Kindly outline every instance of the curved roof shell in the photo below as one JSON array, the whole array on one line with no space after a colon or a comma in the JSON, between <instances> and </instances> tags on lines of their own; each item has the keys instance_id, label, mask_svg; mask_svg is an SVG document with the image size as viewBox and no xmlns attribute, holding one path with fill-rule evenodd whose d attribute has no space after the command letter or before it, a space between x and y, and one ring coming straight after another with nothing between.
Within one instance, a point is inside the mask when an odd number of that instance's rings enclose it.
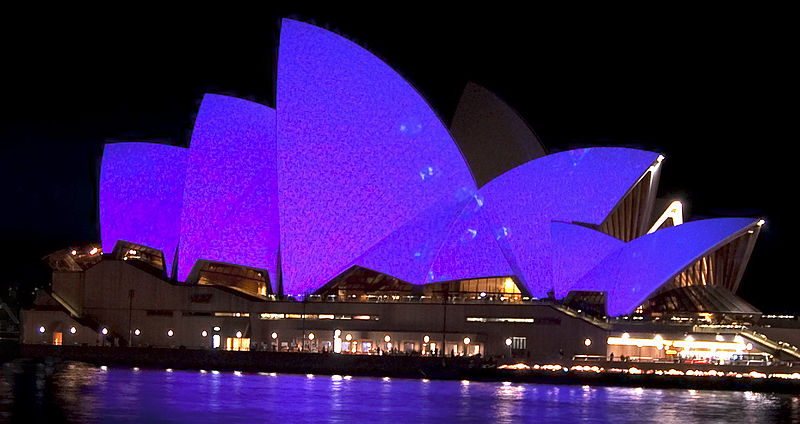
<instances>
[{"instance_id":1,"label":"curved roof shell","mask_svg":"<svg viewBox=\"0 0 800 424\"><path fill-rule=\"evenodd\" d=\"M677 226L662 229L635 239L616 251L608 255L596 266L582 277L576 285L584 290L604 291L608 293L608 315L615 316L630 313L641 304L653 293L694 261L730 241L757 224L757 220L749 218L718 218L690 222Z\"/></svg>"},{"instance_id":2,"label":"curved roof shell","mask_svg":"<svg viewBox=\"0 0 800 424\"><path fill-rule=\"evenodd\" d=\"M346 269L349 263L421 212L440 202L457 202L462 194L474 192L476 188L468 167L447 129L417 91L385 63L361 47L338 35L305 23L284 19L281 28L277 81L278 176L283 286L287 294L299 294L313 291Z\"/></svg>"},{"instance_id":3,"label":"curved roof shell","mask_svg":"<svg viewBox=\"0 0 800 424\"><path fill-rule=\"evenodd\" d=\"M530 161L546 155L546 150L535 133L520 115L505 102L492 92L477 84L469 82L464 89L455 111L450 127L453 136L458 142L468 162L479 188L504 172Z\"/></svg>"},{"instance_id":4,"label":"curved roof shell","mask_svg":"<svg viewBox=\"0 0 800 424\"><path fill-rule=\"evenodd\" d=\"M183 192L188 152L185 148L141 142L105 144L100 173L99 202L102 247L104 252L111 252L119 240L145 245L163 251L166 274L171 274L173 261L180 236L180 218L183 205Z\"/></svg>"},{"instance_id":5,"label":"curved roof shell","mask_svg":"<svg viewBox=\"0 0 800 424\"><path fill-rule=\"evenodd\" d=\"M186 281L198 260L204 260L229 263L267 270L271 281L275 281L279 238L277 196L275 111L268 107L241 99L218 95L208 94L203 98L195 123L190 143L184 190L177 280Z\"/></svg>"},{"instance_id":6,"label":"curved roof shell","mask_svg":"<svg viewBox=\"0 0 800 424\"><path fill-rule=\"evenodd\" d=\"M496 178L480 189L490 226L518 278L533 297L545 297L553 287L552 264L552 249L550 225L552 221L576 222L599 225L630 189L657 160L659 154L634 149L602 147L573 150L549 155L532 161L511 170Z\"/></svg>"}]
</instances>

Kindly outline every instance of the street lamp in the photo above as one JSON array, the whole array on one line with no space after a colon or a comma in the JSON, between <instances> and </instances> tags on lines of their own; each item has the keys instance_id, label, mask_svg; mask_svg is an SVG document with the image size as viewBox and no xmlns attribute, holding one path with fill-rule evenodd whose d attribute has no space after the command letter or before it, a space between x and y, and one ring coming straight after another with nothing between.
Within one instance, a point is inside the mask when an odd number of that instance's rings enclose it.
<instances>
[{"instance_id":1,"label":"street lamp","mask_svg":"<svg viewBox=\"0 0 800 424\"><path fill-rule=\"evenodd\" d=\"M592 343L591 339L587 338L584 341L584 345L587 347L589 347Z\"/></svg>"},{"instance_id":2,"label":"street lamp","mask_svg":"<svg viewBox=\"0 0 800 424\"><path fill-rule=\"evenodd\" d=\"M466 356L469 356L469 351L468 351L471 340L469 337L465 337L463 340L465 347L465 352L464 352Z\"/></svg>"},{"instance_id":3,"label":"street lamp","mask_svg":"<svg viewBox=\"0 0 800 424\"><path fill-rule=\"evenodd\" d=\"M511 339L510 337L505 340L505 343L509 350L509 358L512 358L512 337Z\"/></svg>"}]
</instances>

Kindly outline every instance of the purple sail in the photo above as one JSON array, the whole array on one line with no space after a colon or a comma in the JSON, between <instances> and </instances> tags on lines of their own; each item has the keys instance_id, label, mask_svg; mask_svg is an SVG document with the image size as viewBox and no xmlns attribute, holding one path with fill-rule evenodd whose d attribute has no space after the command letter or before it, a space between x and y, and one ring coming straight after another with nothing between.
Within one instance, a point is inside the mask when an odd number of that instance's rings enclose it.
<instances>
[{"instance_id":1,"label":"purple sail","mask_svg":"<svg viewBox=\"0 0 800 424\"><path fill-rule=\"evenodd\" d=\"M117 242L121 240L154 248L163 251L166 273L171 274L173 259L178 245L182 200L188 153L186 149L173 146L140 142L107 144L104 148L100 177L99 202L102 247L104 252L111 252Z\"/></svg>"},{"instance_id":2,"label":"purple sail","mask_svg":"<svg viewBox=\"0 0 800 424\"><path fill-rule=\"evenodd\" d=\"M749 218L721 218L690 222L677 226L665 228L633 240L617 251L609 255L595 267L580 279L577 285L590 290L608 292L608 315L615 316L630 313L641 304L654 292L693 262L714 249L732 240L757 224L757 220Z\"/></svg>"},{"instance_id":3,"label":"purple sail","mask_svg":"<svg viewBox=\"0 0 800 424\"><path fill-rule=\"evenodd\" d=\"M274 285L279 237L277 202L275 111L268 107L241 99L209 94L204 97L193 130L189 151L182 218L178 268L178 279L185 282L197 260L224 262L267 270Z\"/></svg>"},{"instance_id":4,"label":"purple sail","mask_svg":"<svg viewBox=\"0 0 800 424\"><path fill-rule=\"evenodd\" d=\"M492 231L519 280L532 296L543 297L553 288L552 261L552 249L550 227L551 221L577 222L589 224L600 224L629 190L656 161L659 155L655 153L625 148L587 148L549 155L532 161L511 170L496 178L480 189Z\"/></svg>"},{"instance_id":5,"label":"purple sail","mask_svg":"<svg viewBox=\"0 0 800 424\"><path fill-rule=\"evenodd\" d=\"M427 282L439 282L474 278L508 276L514 274L486 220L482 208L484 200L481 196L475 195L467 204L450 227L450 231L438 251L437 256L431 267Z\"/></svg>"},{"instance_id":6,"label":"purple sail","mask_svg":"<svg viewBox=\"0 0 800 424\"><path fill-rule=\"evenodd\" d=\"M551 225L551 238L553 265L553 284L556 298L563 298L572 290L586 290L577 284L580 278L611 253L623 247L626 243L602 232L582 226L554 221Z\"/></svg>"},{"instance_id":7,"label":"purple sail","mask_svg":"<svg viewBox=\"0 0 800 424\"><path fill-rule=\"evenodd\" d=\"M356 264L400 279L412 284L425 284L430 282L432 264L437 255L460 208L465 202L458 204L448 201L444 201L433 205L407 222L367 251L362 257L357 260Z\"/></svg>"},{"instance_id":8,"label":"purple sail","mask_svg":"<svg viewBox=\"0 0 800 424\"><path fill-rule=\"evenodd\" d=\"M286 295L312 292L340 273L354 260L420 213L440 202L456 201L473 194L476 188L468 167L445 127L417 91L381 60L345 38L312 25L284 19L282 23L277 75L278 176L283 287Z\"/></svg>"}]
</instances>

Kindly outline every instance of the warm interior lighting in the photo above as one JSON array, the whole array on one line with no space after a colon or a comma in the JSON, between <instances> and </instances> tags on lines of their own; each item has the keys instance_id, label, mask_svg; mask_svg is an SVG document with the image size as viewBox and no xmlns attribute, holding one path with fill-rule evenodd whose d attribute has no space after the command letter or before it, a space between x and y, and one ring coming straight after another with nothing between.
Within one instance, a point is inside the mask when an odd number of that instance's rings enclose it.
<instances>
[{"instance_id":1,"label":"warm interior lighting","mask_svg":"<svg viewBox=\"0 0 800 424\"><path fill-rule=\"evenodd\" d=\"M513 280L512 278L506 278L504 282L504 291L507 293L514 292L516 285Z\"/></svg>"}]
</instances>

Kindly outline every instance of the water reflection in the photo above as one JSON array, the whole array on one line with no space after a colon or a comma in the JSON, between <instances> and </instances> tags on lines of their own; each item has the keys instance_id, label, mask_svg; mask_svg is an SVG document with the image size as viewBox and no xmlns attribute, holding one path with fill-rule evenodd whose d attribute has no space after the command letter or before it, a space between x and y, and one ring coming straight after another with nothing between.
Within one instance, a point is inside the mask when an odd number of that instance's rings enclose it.
<instances>
[{"instance_id":1,"label":"water reflection","mask_svg":"<svg viewBox=\"0 0 800 424\"><path fill-rule=\"evenodd\" d=\"M224 372L174 371L107 367L106 371L80 364L69 364L54 371L52 367L36 366L21 370L4 365L0 382L0 421L101 423L108 422L191 422L195 423L282 422L430 422L499 423L529 421L545 423L570 422L658 423L662 424L696 422L800 422L800 399L796 396L746 392L557 386L467 381L433 381L333 376L279 375Z\"/></svg>"}]
</instances>

